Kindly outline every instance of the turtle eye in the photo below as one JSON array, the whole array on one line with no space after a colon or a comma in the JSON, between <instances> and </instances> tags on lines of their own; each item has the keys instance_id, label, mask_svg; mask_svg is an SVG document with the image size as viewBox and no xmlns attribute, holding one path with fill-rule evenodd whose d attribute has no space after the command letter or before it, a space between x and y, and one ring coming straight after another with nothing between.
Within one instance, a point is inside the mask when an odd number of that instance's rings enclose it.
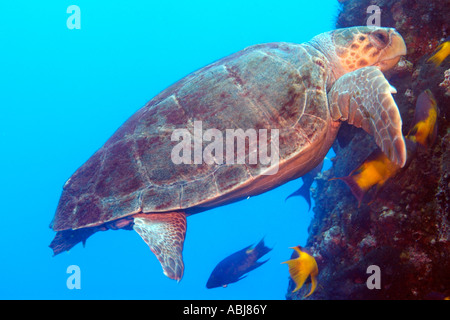
<instances>
[{"instance_id":1,"label":"turtle eye","mask_svg":"<svg viewBox=\"0 0 450 320\"><path fill-rule=\"evenodd\" d=\"M378 46L381 47L386 47L384 46L388 45L389 39L388 35L384 32L378 31L379 32L374 32L372 35L372 37L375 41Z\"/></svg>"}]
</instances>

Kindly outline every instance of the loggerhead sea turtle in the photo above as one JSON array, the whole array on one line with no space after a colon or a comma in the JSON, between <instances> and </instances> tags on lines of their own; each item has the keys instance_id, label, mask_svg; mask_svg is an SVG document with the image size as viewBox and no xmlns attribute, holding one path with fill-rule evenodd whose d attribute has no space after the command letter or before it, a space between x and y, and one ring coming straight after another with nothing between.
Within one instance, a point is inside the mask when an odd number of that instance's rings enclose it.
<instances>
[{"instance_id":1,"label":"loggerhead sea turtle","mask_svg":"<svg viewBox=\"0 0 450 320\"><path fill-rule=\"evenodd\" d=\"M182 252L186 229L186 216L218 206L259 194L304 175L322 161L335 139L342 120L361 128L375 137L376 143L391 160L402 167L406 162L406 150L401 128L401 118L391 94L394 90L381 72L393 67L406 52L406 46L402 38L394 29L373 27L352 27L323 33L304 44L282 43L269 43L252 46L215 62L187 76L160 93L128 119L100 149L66 181L51 227L58 232L50 245L55 254L68 250L79 242L83 242L96 231L121 228L135 230L149 246L160 262L166 276L180 281L184 270ZM202 121L203 130L213 128L223 132L227 129L279 129L279 168L276 174L265 174L270 166L259 164L226 164L175 164L170 157L175 143L170 137L175 129L184 128L192 131L194 121Z\"/></svg>"}]
</instances>

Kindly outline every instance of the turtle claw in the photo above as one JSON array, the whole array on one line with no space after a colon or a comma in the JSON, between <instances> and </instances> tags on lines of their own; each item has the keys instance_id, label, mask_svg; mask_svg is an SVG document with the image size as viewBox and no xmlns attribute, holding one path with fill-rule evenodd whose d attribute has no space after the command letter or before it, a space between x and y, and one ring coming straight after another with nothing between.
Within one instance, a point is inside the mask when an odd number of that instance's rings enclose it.
<instances>
[{"instance_id":1,"label":"turtle claw","mask_svg":"<svg viewBox=\"0 0 450 320\"><path fill-rule=\"evenodd\" d=\"M385 78L383 74L377 67L372 66L359 69L344 75L337 80L328 94L328 98L331 116L334 121L340 120L345 121L357 127L361 127L375 138L375 142L391 161L402 167L406 164L406 147L404 138L402 134L402 121L396 104L391 93L396 90L389 83Z\"/></svg>"},{"instance_id":2,"label":"turtle claw","mask_svg":"<svg viewBox=\"0 0 450 320\"><path fill-rule=\"evenodd\" d=\"M184 212L171 212L160 214L138 214L133 216L134 220L134 224L133 228L142 238L147 244L160 262L163 269L163 273L168 277L175 280L180 281L183 275L184 267L182 253L186 230L186 218Z\"/></svg>"},{"instance_id":3,"label":"turtle claw","mask_svg":"<svg viewBox=\"0 0 450 320\"><path fill-rule=\"evenodd\" d=\"M397 89L391 85L390 86L390 93L392 94L396 94L397 93Z\"/></svg>"}]
</instances>

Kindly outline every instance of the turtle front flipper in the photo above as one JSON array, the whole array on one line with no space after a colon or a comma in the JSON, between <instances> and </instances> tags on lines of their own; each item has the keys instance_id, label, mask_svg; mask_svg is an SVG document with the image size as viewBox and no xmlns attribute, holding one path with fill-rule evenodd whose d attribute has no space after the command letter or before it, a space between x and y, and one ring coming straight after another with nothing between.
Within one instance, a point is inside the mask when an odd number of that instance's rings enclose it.
<instances>
[{"instance_id":1,"label":"turtle front flipper","mask_svg":"<svg viewBox=\"0 0 450 320\"><path fill-rule=\"evenodd\" d=\"M134 224L133 229L139 234L159 260L163 269L164 274L170 278L179 281L183 277L184 267L182 253L186 230L186 215L182 212L171 212L160 214L138 214L133 216L134 220Z\"/></svg>"},{"instance_id":2,"label":"turtle front flipper","mask_svg":"<svg viewBox=\"0 0 450 320\"><path fill-rule=\"evenodd\" d=\"M328 99L330 111L332 119L336 121L340 120L345 121L357 127L361 127L375 138L375 142L391 161L402 167L406 164L406 147L402 131L402 121L396 104L391 94L393 89L380 70L377 67L371 66L362 68L346 74L339 78L334 84L328 94Z\"/></svg>"}]
</instances>

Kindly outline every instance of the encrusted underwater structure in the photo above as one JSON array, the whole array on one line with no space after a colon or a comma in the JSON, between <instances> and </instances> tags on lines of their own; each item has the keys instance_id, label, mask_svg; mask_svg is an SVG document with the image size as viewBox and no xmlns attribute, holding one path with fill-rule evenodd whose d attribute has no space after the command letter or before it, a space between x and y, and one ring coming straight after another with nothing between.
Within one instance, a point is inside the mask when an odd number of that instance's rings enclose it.
<instances>
[{"instance_id":1,"label":"encrusted underwater structure","mask_svg":"<svg viewBox=\"0 0 450 320\"><path fill-rule=\"evenodd\" d=\"M381 8L381 26L396 28L407 44L408 54L399 63L395 70L386 75L389 81L398 90L394 97L402 115L404 136L408 133L413 121L416 99L425 89L430 89L435 96L440 112L438 119L438 133L435 143L425 151L420 149L408 168L400 172L398 176L388 181L372 203L368 204L374 196L374 190L369 191L360 207L348 187L341 181L328 179L349 175L376 147L372 138L363 131L344 124L333 147L336 154L331 169L320 174L316 179L317 186L312 191L312 196L315 201L314 217L309 227L309 236L306 246L315 257L319 268L318 289L307 299L441 299L450 296L450 99L449 81L450 55L438 68L427 61L441 41L449 36L450 31L447 19L450 15L450 7L446 1L343 0L336 24L336 28L365 25L368 17L367 9L371 4ZM368 289L366 282L370 275L366 269L371 265L379 265L381 273L381 289ZM309 282L300 290L292 294L295 284L289 279L286 299L300 299L309 292Z\"/></svg>"}]
</instances>

